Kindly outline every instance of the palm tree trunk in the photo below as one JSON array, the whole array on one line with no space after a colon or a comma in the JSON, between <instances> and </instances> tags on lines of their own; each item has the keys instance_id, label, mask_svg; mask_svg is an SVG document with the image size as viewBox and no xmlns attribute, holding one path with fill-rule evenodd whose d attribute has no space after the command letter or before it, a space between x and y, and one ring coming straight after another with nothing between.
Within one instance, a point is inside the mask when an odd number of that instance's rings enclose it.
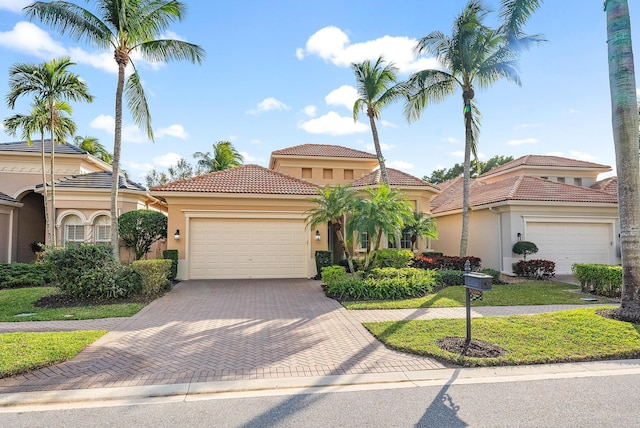
<instances>
[{"instance_id":1,"label":"palm tree trunk","mask_svg":"<svg viewBox=\"0 0 640 428\"><path fill-rule=\"evenodd\" d=\"M122 107L124 80L126 63L118 60L118 77L116 93L115 122L114 148L112 170L111 203L111 244L113 248L113 253L116 260L119 260L119 244L117 203L118 199L119 169L121 146L122 122Z\"/></svg>"},{"instance_id":2,"label":"palm tree trunk","mask_svg":"<svg viewBox=\"0 0 640 428\"><path fill-rule=\"evenodd\" d=\"M464 103L465 140L464 160L463 169L463 189L462 226L459 257L465 257L467 253L469 226L469 213L470 191L470 170L471 166L470 162L471 158L471 150L473 143L472 118L471 107L470 103L471 99L463 95Z\"/></svg>"},{"instance_id":3,"label":"palm tree trunk","mask_svg":"<svg viewBox=\"0 0 640 428\"><path fill-rule=\"evenodd\" d=\"M47 180L46 168L45 159L45 148L44 150L45 139L44 130L41 135L41 153L42 173L43 187L44 203L45 225L46 234L45 239L45 245L54 245L52 241L51 226L51 222L49 216L49 202Z\"/></svg>"},{"instance_id":4,"label":"palm tree trunk","mask_svg":"<svg viewBox=\"0 0 640 428\"><path fill-rule=\"evenodd\" d=\"M640 196L638 183L640 174L637 111L637 102L629 11L627 0L606 0L605 7L607 22L607 37L610 86L612 107L612 119L618 181L620 228L620 240L622 259L623 278L621 304L618 314L622 317L634 322L640 321L640 210Z\"/></svg>"},{"instance_id":5,"label":"palm tree trunk","mask_svg":"<svg viewBox=\"0 0 640 428\"><path fill-rule=\"evenodd\" d=\"M55 208L55 174L54 167L55 145L55 136L54 113L55 100L53 98L50 102L50 126L51 136L50 165L51 187L51 208L49 212L50 218L50 223L52 242L54 248L57 244L55 222L56 209Z\"/></svg>"},{"instance_id":6,"label":"palm tree trunk","mask_svg":"<svg viewBox=\"0 0 640 428\"><path fill-rule=\"evenodd\" d=\"M377 129L375 123L373 112L369 112L368 115L372 132L373 137L374 145L380 168L382 180L385 184L389 183L387 172L384 159L381 150Z\"/></svg>"}]
</instances>

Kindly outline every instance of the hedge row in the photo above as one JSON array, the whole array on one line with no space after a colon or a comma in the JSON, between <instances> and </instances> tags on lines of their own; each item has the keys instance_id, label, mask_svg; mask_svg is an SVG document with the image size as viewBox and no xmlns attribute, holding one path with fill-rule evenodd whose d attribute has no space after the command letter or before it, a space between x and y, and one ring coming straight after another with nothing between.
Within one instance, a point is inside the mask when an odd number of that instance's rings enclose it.
<instances>
[{"instance_id":1,"label":"hedge row","mask_svg":"<svg viewBox=\"0 0 640 428\"><path fill-rule=\"evenodd\" d=\"M0 264L0 289L22 287L32 287L43 286L53 281L53 277L48 268L40 264L14 263L9 264Z\"/></svg>"},{"instance_id":2,"label":"hedge row","mask_svg":"<svg viewBox=\"0 0 640 428\"><path fill-rule=\"evenodd\" d=\"M604 296L613 297L620 297L622 285L622 267L598 264L572 264L572 271L575 279L580 282L581 288L583 292L589 292Z\"/></svg>"},{"instance_id":3,"label":"hedge row","mask_svg":"<svg viewBox=\"0 0 640 428\"><path fill-rule=\"evenodd\" d=\"M465 257L445 256L427 256L423 254L415 257L412 264L412 267L424 269L455 270L459 270L464 271L465 267L465 262L469 260L471 270L474 271L478 270L481 264L481 258L469 256Z\"/></svg>"}]
</instances>

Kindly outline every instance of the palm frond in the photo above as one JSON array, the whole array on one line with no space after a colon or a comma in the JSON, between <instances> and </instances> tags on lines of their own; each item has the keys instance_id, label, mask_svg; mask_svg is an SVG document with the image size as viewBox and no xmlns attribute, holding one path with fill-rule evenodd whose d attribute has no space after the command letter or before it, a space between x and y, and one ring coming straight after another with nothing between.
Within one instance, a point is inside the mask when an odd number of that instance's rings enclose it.
<instances>
[{"instance_id":1,"label":"palm frond","mask_svg":"<svg viewBox=\"0 0 640 428\"><path fill-rule=\"evenodd\" d=\"M162 62L170 60L187 60L193 63L201 64L206 57L206 53L203 48L195 44L190 43L178 40L166 39L154 40L141 43L138 47L143 57L147 60L153 62Z\"/></svg>"},{"instance_id":2,"label":"palm frond","mask_svg":"<svg viewBox=\"0 0 640 428\"><path fill-rule=\"evenodd\" d=\"M146 132L148 138L153 141L154 137L152 128L150 112L144 91L138 72L136 70L128 78L125 87L125 96L127 104L134 122Z\"/></svg>"}]
</instances>

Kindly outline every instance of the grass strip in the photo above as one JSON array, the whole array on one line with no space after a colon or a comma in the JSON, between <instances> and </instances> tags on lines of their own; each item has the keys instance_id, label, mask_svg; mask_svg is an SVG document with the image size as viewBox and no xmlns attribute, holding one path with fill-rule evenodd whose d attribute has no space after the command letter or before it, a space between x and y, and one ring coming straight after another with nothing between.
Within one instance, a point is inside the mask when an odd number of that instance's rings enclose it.
<instances>
[{"instance_id":1,"label":"grass strip","mask_svg":"<svg viewBox=\"0 0 640 428\"><path fill-rule=\"evenodd\" d=\"M475 300L471 306L512 306L535 305L578 304L607 304L612 302L606 298L599 297L597 302L587 302L580 299L595 296L579 293L580 287L562 282L532 281L513 284L494 285L492 291L483 292L483 300ZM365 309L404 309L427 308L441 308L465 306L465 290L463 286L449 286L433 294L418 298L399 300L379 300L351 302L347 301L341 302L345 308L354 310Z\"/></svg>"},{"instance_id":2,"label":"grass strip","mask_svg":"<svg viewBox=\"0 0 640 428\"><path fill-rule=\"evenodd\" d=\"M143 303L129 303L59 308L42 308L34 306L35 302L41 298L59 292L59 288L51 287L34 287L32 288L23 288L0 290L0 322L41 321L66 320L77 320L132 316L146 305ZM34 314L27 316L15 316L21 314Z\"/></svg>"},{"instance_id":3,"label":"grass strip","mask_svg":"<svg viewBox=\"0 0 640 428\"><path fill-rule=\"evenodd\" d=\"M491 317L473 318L472 323L472 339L485 341L498 345L507 351L506 355L495 358L471 358L443 350L435 343L440 339L447 337L466 337L465 319L445 319L371 323L363 325L380 341L390 348L414 354L430 356L444 362L465 366L489 366L535 364L635 358L640 357L640 326L602 317L596 313L598 307L529 315L516 315L501 317Z\"/></svg>"},{"instance_id":4,"label":"grass strip","mask_svg":"<svg viewBox=\"0 0 640 428\"><path fill-rule=\"evenodd\" d=\"M107 330L83 330L85 331L62 332L36 332L28 333L24 332L0 334L0 378L11 376L47 366L64 361L75 356L87 346L105 334Z\"/></svg>"}]
</instances>

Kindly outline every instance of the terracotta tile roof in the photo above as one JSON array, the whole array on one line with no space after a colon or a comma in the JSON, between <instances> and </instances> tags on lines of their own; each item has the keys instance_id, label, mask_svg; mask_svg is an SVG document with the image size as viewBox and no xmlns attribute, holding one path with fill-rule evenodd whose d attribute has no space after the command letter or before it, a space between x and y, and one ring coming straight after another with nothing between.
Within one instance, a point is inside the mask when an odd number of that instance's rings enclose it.
<instances>
[{"instance_id":1,"label":"terracotta tile roof","mask_svg":"<svg viewBox=\"0 0 640 428\"><path fill-rule=\"evenodd\" d=\"M472 181L470 192L470 207L479 206L494 203L513 201L563 202L570 203L578 202L591 203L617 204L617 196L605 191L555 182L531 176L520 175L506 178L502 180L487 184L481 182L477 180ZM462 209L462 178L450 186L432 200L432 213L439 213Z\"/></svg>"},{"instance_id":2,"label":"terracotta tile roof","mask_svg":"<svg viewBox=\"0 0 640 428\"><path fill-rule=\"evenodd\" d=\"M409 174L403 172L392 168L387 168L387 173L389 180L389 184L393 186L412 186L427 187L439 193L439 188L434 185ZM374 185L382 183L381 171L378 169L371 173L352 182L351 185L354 187L361 187Z\"/></svg>"},{"instance_id":3,"label":"terracotta tile roof","mask_svg":"<svg viewBox=\"0 0 640 428\"><path fill-rule=\"evenodd\" d=\"M526 155L499 166L481 175L480 177L485 177L493 175L497 173L521 167L540 167L563 168L579 168L598 169L608 171L612 169L609 166L601 164L556 156L536 155Z\"/></svg>"},{"instance_id":4,"label":"terracotta tile roof","mask_svg":"<svg viewBox=\"0 0 640 428\"><path fill-rule=\"evenodd\" d=\"M303 180L274 171L257 165L248 164L222 171L202 175L187 179L152 187L151 191L172 192L223 193L262 194L301 195L316 195L318 186Z\"/></svg>"},{"instance_id":5,"label":"terracotta tile roof","mask_svg":"<svg viewBox=\"0 0 640 428\"><path fill-rule=\"evenodd\" d=\"M69 176L55 181L58 188L99 189L110 189L112 181L112 173L109 171L103 171L97 172ZM146 191L147 189L140 184L120 176L119 179L119 189L124 190L128 189L129 190ZM38 184L36 188L42 187L42 184Z\"/></svg>"},{"instance_id":6,"label":"terracotta tile roof","mask_svg":"<svg viewBox=\"0 0 640 428\"><path fill-rule=\"evenodd\" d=\"M0 145L0 151L13 152L36 153L41 153L41 141L32 140L32 145L30 145L25 141L20 142L2 143ZM55 149L55 153L62 154L87 154L87 152L72 144L56 144ZM44 143L45 153L51 153L51 141L47 138Z\"/></svg>"},{"instance_id":7,"label":"terracotta tile roof","mask_svg":"<svg viewBox=\"0 0 640 428\"><path fill-rule=\"evenodd\" d=\"M0 193L0 201L5 202L9 202L13 204L13 203L17 203L19 202L15 199L1 192Z\"/></svg>"},{"instance_id":8,"label":"terracotta tile roof","mask_svg":"<svg viewBox=\"0 0 640 428\"><path fill-rule=\"evenodd\" d=\"M618 182L617 177L611 177L598 181L591 186L590 188L607 192L613 194L617 196L618 194Z\"/></svg>"},{"instance_id":9,"label":"terracotta tile roof","mask_svg":"<svg viewBox=\"0 0 640 428\"><path fill-rule=\"evenodd\" d=\"M376 159L378 157L374 154L341 146L333 145L311 144L304 144L279 150L277 150L272 152L272 156L299 156L322 157L357 158Z\"/></svg>"}]
</instances>

